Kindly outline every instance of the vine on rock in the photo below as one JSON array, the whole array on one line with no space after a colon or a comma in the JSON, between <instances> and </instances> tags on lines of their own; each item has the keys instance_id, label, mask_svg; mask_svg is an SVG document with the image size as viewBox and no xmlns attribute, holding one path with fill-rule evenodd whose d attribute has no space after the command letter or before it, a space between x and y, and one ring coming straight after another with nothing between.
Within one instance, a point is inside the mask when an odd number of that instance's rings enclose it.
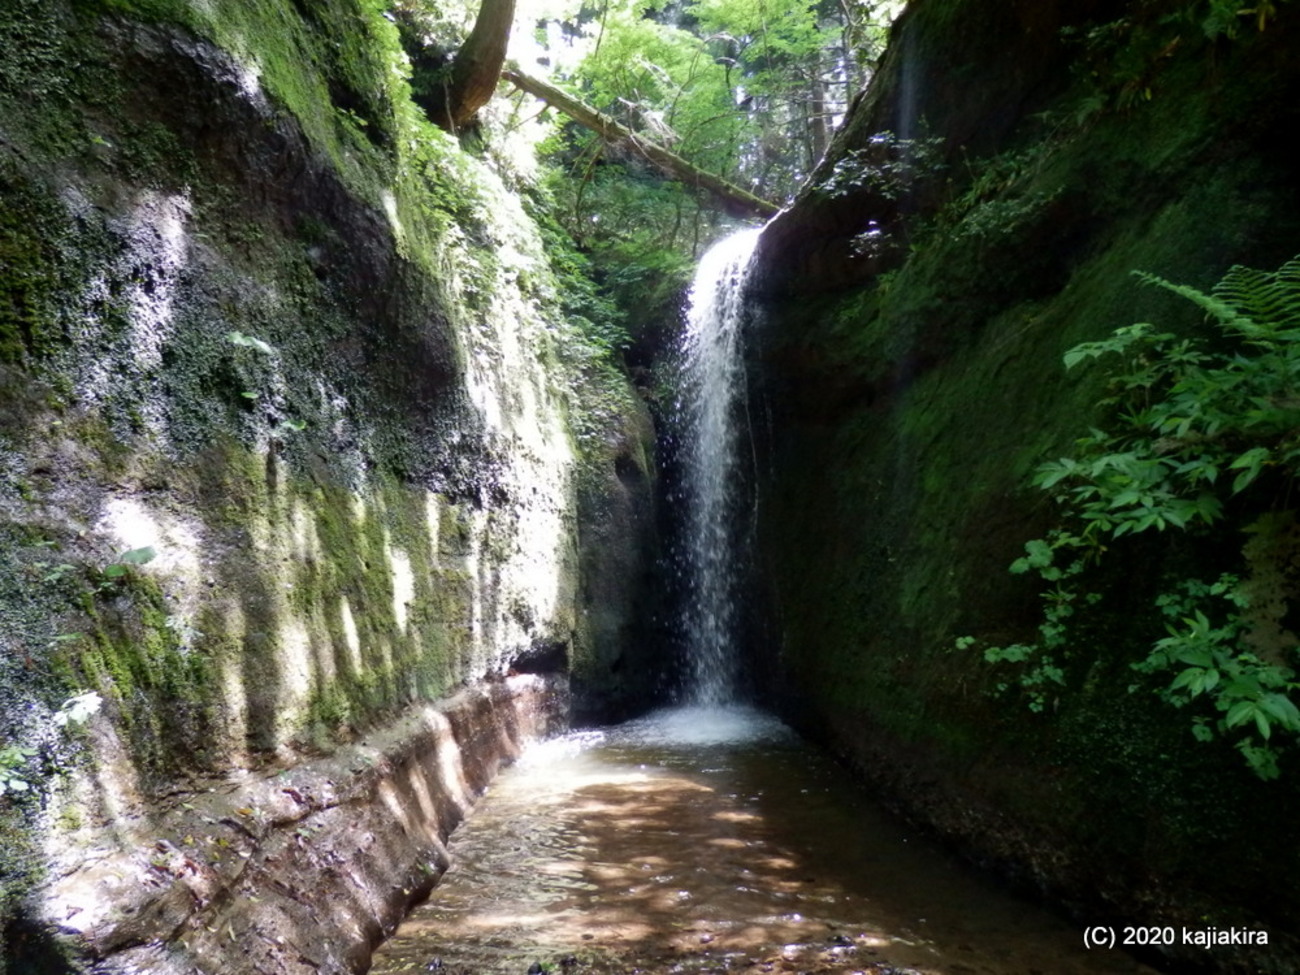
<instances>
[{"instance_id":1,"label":"vine on rock","mask_svg":"<svg viewBox=\"0 0 1300 975\"><path fill-rule=\"evenodd\" d=\"M1063 358L1068 369L1095 359L1112 364L1109 396L1101 402L1112 420L1076 441L1074 454L1040 465L1033 483L1051 496L1059 512L1059 525L1025 545L1026 554L1009 567L1014 574L1034 572L1050 587L1041 593L1042 619L1035 642L983 648L985 661L1015 666L1016 676L998 687L1020 686L1032 710L1042 711L1066 678L1066 662L1084 659L1074 617L1102 600L1102 593L1089 589L1089 569L1121 552L1123 537L1165 532L1201 533L1219 521L1231 520L1253 539L1243 548L1247 573L1222 572L1211 580L1182 577L1154 600L1166 630L1132 670L1158 680L1157 693L1168 705L1193 709L1191 730L1198 740L1229 739L1260 778L1277 778L1281 749L1300 740L1300 709L1296 707L1298 638L1284 628L1287 583L1300 562L1300 533L1291 489L1300 463L1300 257L1271 273L1234 266L1209 294L1138 271L1142 282L1165 288L1199 305L1219 334L1208 339L1182 338L1144 323L1121 328L1108 339L1076 345ZM961 637L957 648L975 646L975 638ZM1138 680L1129 692L1151 686Z\"/></svg>"}]
</instances>

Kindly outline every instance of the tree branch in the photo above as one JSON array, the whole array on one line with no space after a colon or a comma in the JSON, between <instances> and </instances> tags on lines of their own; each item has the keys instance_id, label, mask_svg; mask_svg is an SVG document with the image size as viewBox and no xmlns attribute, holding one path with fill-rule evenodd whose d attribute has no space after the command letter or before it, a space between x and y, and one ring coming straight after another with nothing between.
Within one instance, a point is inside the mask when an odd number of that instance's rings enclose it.
<instances>
[{"instance_id":1,"label":"tree branch","mask_svg":"<svg viewBox=\"0 0 1300 975\"><path fill-rule=\"evenodd\" d=\"M609 116L571 96L555 86L520 71L512 66L502 71L501 78L542 100L611 144L625 143L631 145L650 162L674 179L699 188L713 196L727 212L735 216L768 218L781 211L779 206L696 166L666 148L645 139Z\"/></svg>"}]
</instances>

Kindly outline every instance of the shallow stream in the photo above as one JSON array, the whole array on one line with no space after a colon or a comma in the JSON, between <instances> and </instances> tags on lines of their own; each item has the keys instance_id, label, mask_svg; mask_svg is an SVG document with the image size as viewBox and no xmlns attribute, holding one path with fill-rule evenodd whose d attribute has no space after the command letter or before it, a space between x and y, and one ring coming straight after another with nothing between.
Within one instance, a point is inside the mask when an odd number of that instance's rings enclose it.
<instances>
[{"instance_id":1,"label":"shallow stream","mask_svg":"<svg viewBox=\"0 0 1300 975\"><path fill-rule=\"evenodd\" d=\"M453 864L427 904L417 908L374 959L375 975L433 971L456 975L525 975L528 969L586 975L617 973L789 972L956 975L1073 975L1077 973L1154 973L1122 953L1084 950L1081 928L1006 894L945 856L868 802L839 768L769 716L738 708L689 708L661 713L608 730L579 732L536 746L496 781L451 842Z\"/></svg>"}]
</instances>

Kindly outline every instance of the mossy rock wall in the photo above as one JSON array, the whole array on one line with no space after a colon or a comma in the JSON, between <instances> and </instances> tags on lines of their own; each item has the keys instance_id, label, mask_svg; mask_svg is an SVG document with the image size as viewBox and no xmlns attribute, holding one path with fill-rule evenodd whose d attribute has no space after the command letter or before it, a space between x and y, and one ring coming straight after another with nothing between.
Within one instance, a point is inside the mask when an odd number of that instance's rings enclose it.
<instances>
[{"instance_id":1,"label":"mossy rock wall","mask_svg":"<svg viewBox=\"0 0 1300 975\"><path fill-rule=\"evenodd\" d=\"M1245 536L1233 531L1128 544L1093 582L1104 600L1083 638L1091 648L1041 714L998 686L1008 676L983 661L981 647L1034 640L1042 581L1007 569L1052 522L1050 499L1029 485L1034 468L1086 434L1102 392L1097 372L1063 370L1063 352L1140 320L1191 335L1204 328L1193 305L1131 277L1135 268L1208 290L1233 263L1272 269L1300 251L1300 185L1282 133L1296 129L1300 90L1293 52L1300 12L1286 5L1266 29L1210 42L1178 4L1043 5L919 0L899 22L874 87L859 101L813 185L767 231L753 348L756 399L772 417L758 507L765 588L754 610L768 620L769 652L755 663L779 707L855 763L897 806L971 855L1072 906L1081 916L1125 923L1247 924L1269 930L1274 953L1186 953L1176 964L1245 971L1287 971L1294 963L1300 835L1283 811L1300 799L1300 760L1287 753L1279 781L1261 782L1227 743L1194 741L1189 712L1168 706L1130 667L1164 633L1151 600L1190 566L1238 565ZM872 139L907 115L934 151L903 194L833 177L875 157ZM952 91L984 92L986 79L1000 96L986 105Z\"/></svg>"},{"instance_id":2,"label":"mossy rock wall","mask_svg":"<svg viewBox=\"0 0 1300 975\"><path fill-rule=\"evenodd\" d=\"M590 349L560 314L556 280L514 183L422 118L410 99L396 30L376 3L267 0L214 4L12 0L0 16L0 641L0 742L39 749L15 774L32 786L77 763L75 743L52 723L61 701L80 689L103 696L100 733L124 745L100 770L147 798L198 776L281 762L337 745L406 707L515 670L575 671L594 692L622 701L617 670L641 578L635 557L654 540L593 523L617 559L580 540L576 519L619 508L618 525L648 524L649 491L626 493L623 483L651 479L646 413L611 359ZM3 798L6 852L25 849L41 803ZM36 878L34 857L14 854L12 877ZM581 583L584 565L601 573L598 592ZM586 625L592 614L617 616L621 625ZM120 556L148 547L156 556L144 563Z\"/></svg>"}]
</instances>

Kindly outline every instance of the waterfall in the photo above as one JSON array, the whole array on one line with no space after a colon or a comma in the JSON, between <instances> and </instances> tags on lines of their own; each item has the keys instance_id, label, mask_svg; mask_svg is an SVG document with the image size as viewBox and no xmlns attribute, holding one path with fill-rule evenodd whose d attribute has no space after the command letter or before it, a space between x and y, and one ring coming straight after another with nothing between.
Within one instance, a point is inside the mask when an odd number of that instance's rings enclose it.
<instances>
[{"instance_id":1,"label":"waterfall","mask_svg":"<svg viewBox=\"0 0 1300 975\"><path fill-rule=\"evenodd\" d=\"M688 663L687 701L713 706L735 699L738 674L737 603L740 578L739 507L741 502L740 435L745 403L745 383L740 345L746 281L759 230L746 230L715 244L701 260L691 289L683 356L681 401L683 487L686 501L684 551L686 591L684 630Z\"/></svg>"}]
</instances>

